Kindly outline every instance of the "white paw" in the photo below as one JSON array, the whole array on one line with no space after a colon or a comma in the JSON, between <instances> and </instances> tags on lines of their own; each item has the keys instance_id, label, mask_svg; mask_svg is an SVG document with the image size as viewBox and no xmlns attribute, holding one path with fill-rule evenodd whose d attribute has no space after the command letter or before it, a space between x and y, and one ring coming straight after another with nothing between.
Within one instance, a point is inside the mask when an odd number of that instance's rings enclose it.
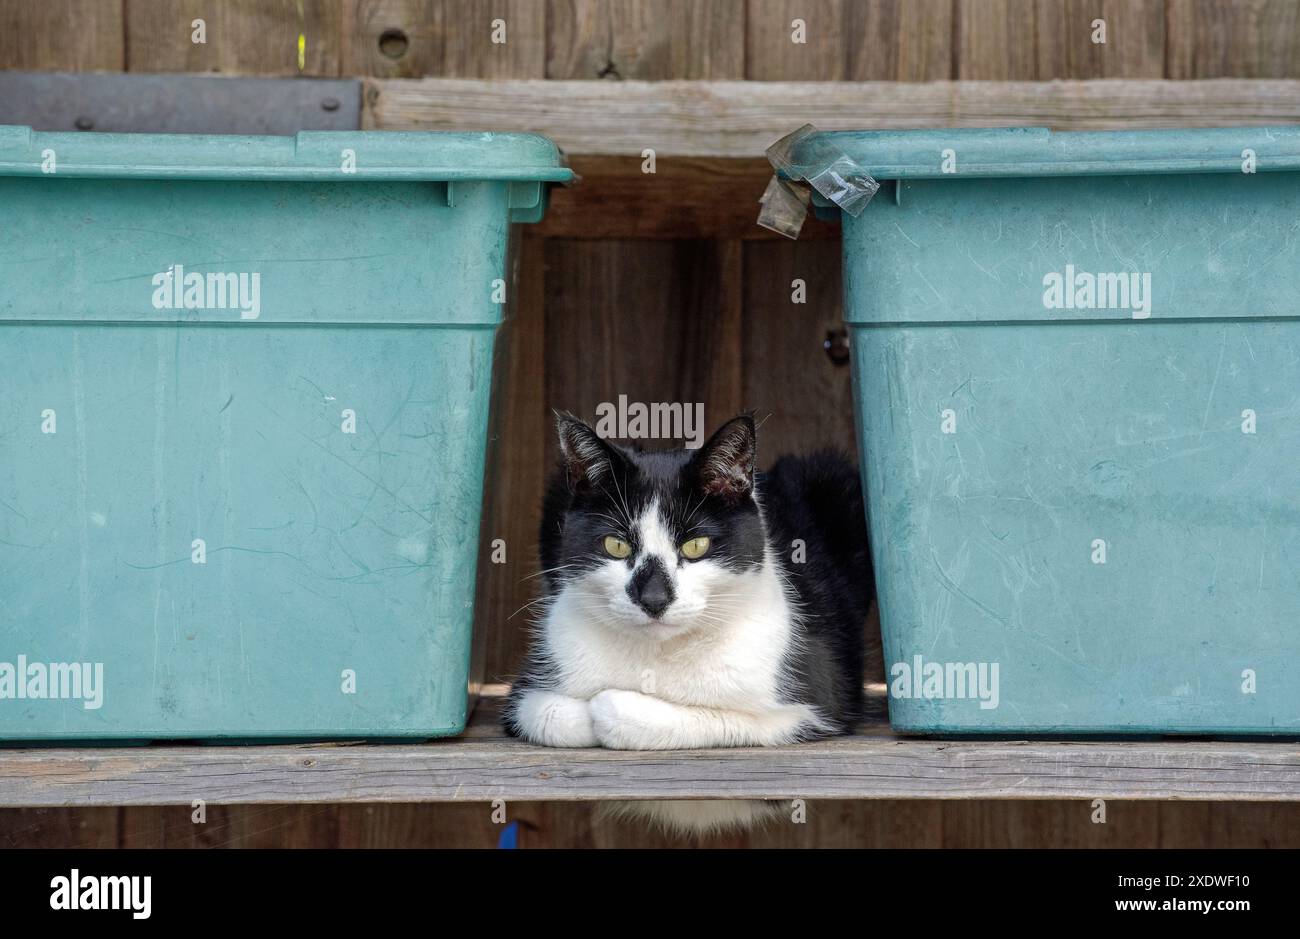
<instances>
[{"instance_id":1,"label":"white paw","mask_svg":"<svg viewBox=\"0 0 1300 939\"><path fill-rule=\"evenodd\" d=\"M525 737L535 743L552 747L594 747L598 745L587 701L550 692L536 691L524 695L516 710L516 720Z\"/></svg>"},{"instance_id":2,"label":"white paw","mask_svg":"<svg viewBox=\"0 0 1300 939\"><path fill-rule=\"evenodd\" d=\"M673 706L659 699L631 691L611 689L596 694L590 701L589 708L595 738L603 748L631 750L673 748Z\"/></svg>"}]
</instances>

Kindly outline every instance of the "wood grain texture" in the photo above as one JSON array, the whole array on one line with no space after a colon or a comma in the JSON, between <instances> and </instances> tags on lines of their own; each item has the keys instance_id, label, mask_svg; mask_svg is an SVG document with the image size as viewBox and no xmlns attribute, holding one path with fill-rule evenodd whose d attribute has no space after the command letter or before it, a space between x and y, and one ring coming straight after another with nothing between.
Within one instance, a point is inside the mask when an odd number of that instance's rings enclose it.
<instances>
[{"instance_id":1,"label":"wood grain texture","mask_svg":"<svg viewBox=\"0 0 1300 939\"><path fill-rule=\"evenodd\" d=\"M548 0L548 43L546 77L556 79L738 79L744 76L745 36L745 0Z\"/></svg>"},{"instance_id":2,"label":"wood grain texture","mask_svg":"<svg viewBox=\"0 0 1300 939\"><path fill-rule=\"evenodd\" d=\"M956 0L955 17L956 64L954 78L968 80L1031 81L1037 77L1038 68L1034 30L1035 0Z\"/></svg>"},{"instance_id":3,"label":"wood grain texture","mask_svg":"<svg viewBox=\"0 0 1300 939\"><path fill-rule=\"evenodd\" d=\"M781 821L759 831L694 839L670 837L641 826L600 818L597 806L581 803L510 802L505 805L505 822L519 822L518 841L522 848L955 848L1300 848L1300 804L1108 801L1106 824L1093 824L1090 800L1025 802L993 801L808 801L804 824ZM454 804L357 804L326 806L224 806L210 809L206 825L192 824L189 809L183 806L79 809L0 809L0 846L18 848L114 847L112 832L119 818L129 834L120 844L127 847L410 848L494 848L502 830L488 802Z\"/></svg>"},{"instance_id":4,"label":"wood grain texture","mask_svg":"<svg viewBox=\"0 0 1300 939\"><path fill-rule=\"evenodd\" d=\"M629 401L704 403L706 425L712 427L738 412L741 406L740 367L741 256L739 243L701 241L651 242L582 242L550 239L547 244L548 273L547 282L547 400L552 405L593 420L597 405L626 395ZM557 456L554 441L550 441L552 457ZM662 447L670 441L649 441Z\"/></svg>"},{"instance_id":5,"label":"wood grain texture","mask_svg":"<svg viewBox=\"0 0 1300 939\"><path fill-rule=\"evenodd\" d=\"M841 450L856 460L854 409L849 364L835 365L823 350L827 334L843 329L840 245L833 241L794 242L783 240L745 245L744 310L744 390L746 407L756 408L761 419L760 442L764 465L781 453L805 453L828 447ZM803 302L795 302L797 280L802 282Z\"/></svg>"},{"instance_id":6,"label":"wood grain texture","mask_svg":"<svg viewBox=\"0 0 1300 939\"><path fill-rule=\"evenodd\" d=\"M956 0L956 77L960 79L1011 81L1031 80L1125 78L1161 78L1165 67L1165 0ZM1094 41L1097 19L1105 22L1105 43Z\"/></svg>"},{"instance_id":7,"label":"wood grain texture","mask_svg":"<svg viewBox=\"0 0 1300 939\"><path fill-rule=\"evenodd\" d=\"M127 70L141 72L217 72L264 75L336 76L340 73L341 7L335 0L228 0L219 4L201 0L128 0L126 30ZM193 21L202 18L206 24L206 43L193 43ZM298 44L300 33L305 40L302 70L298 66Z\"/></svg>"},{"instance_id":8,"label":"wood grain texture","mask_svg":"<svg viewBox=\"0 0 1300 939\"><path fill-rule=\"evenodd\" d=\"M746 78L768 81L935 81L953 78L953 0L748 0L746 30ZM802 42L796 40L795 20L803 21Z\"/></svg>"},{"instance_id":9,"label":"wood grain texture","mask_svg":"<svg viewBox=\"0 0 1300 939\"><path fill-rule=\"evenodd\" d=\"M1038 0L1035 10L1036 79L1156 79L1165 77L1165 0ZM1104 43L1093 40L1102 36L1093 24L1099 20L1104 22Z\"/></svg>"},{"instance_id":10,"label":"wood grain texture","mask_svg":"<svg viewBox=\"0 0 1300 939\"><path fill-rule=\"evenodd\" d=\"M297 34L306 35L305 74L407 77L714 79L747 77L767 81L873 80L930 81L949 79L1034 80L1105 78L1300 78L1300 6L1293 0L609 0L232 0L218 4L201 0L0 0L0 68L71 70L211 71L282 75L297 74ZM190 23L198 16L208 21L209 42L198 47L190 41ZM492 22L507 22L507 42L492 43ZM1107 23L1107 43L1092 42L1093 20ZM792 20L806 23L806 43L792 42ZM389 32L400 33L406 43L385 43L379 39Z\"/></svg>"},{"instance_id":11,"label":"wood grain texture","mask_svg":"<svg viewBox=\"0 0 1300 939\"><path fill-rule=\"evenodd\" d=\"M948 741L897 737L878 720L863 725L857 735L779 748L632 753L603 750L558 750L487 734L415 745L329 745L0 750L0 805L14 807L188 805L200 798L212 806L273 804L534 801L579 801L650 798L739 798L833 800L1099 799L1300 802L1300 746L1293 742L1116 741L1110 742ZM474 720L497 735L495 707L481 707Z\"/></svg>"},{"instance_id":12,"label":"wood grain texture","mask_svg":"<svg viewBox=\"0 0 1300 939\"><path fill-rule=\"evenodd\" d=\"M513 253L514 274L504 327L498 335L494 376L475 614L475 633L485 640L486 677L490 681L509 679L517 666L527 618L526 606L536 593L537 537L551 417L545 397L546 358L545 243L537 237L522 237ZM504 540L505 563L493 563L493 540Z\"/></svg>"},{"instance_id":13,"label":"wood grain texture","mask_svg":"<svg viewBox=\"0 0 1300 939\"><path fill-rule=\"evenodd\" d=\"M532 131L547 134L569 154L639 157L644 148L654 148L660 161L667 157L758 158L774 140L809 121L824 130L1042 125L1056 129L1113 129L1151 127L1259 125L1300 121L1300 82L1285 80L986 82L973 81L928 83L620 82L525 81L506 83L460 80L390 81L367 81L364 126L388 129Z\"/></svg>"},{"instance_id":14,"label":"wood grain texture","mask_svg":"<svg viewBox=\"0 0 1300 939\"><path fill-rule=\"evenodd\" d=\"M428 76L485 78L544 78L546 49L546 5L544 0L344 0L344 42L343 65L346 74L412 78ZM504 42L494 42L494 21L505 21Z\"/></svg>"},{"instance_id":15,"label":"wood grain texture","mask_svg":"<svg viewBox=\"0 0 1300 939\"><path fill-rule=\"evenodd\" d=\"M70 810L44 808L0 809L0 849L23 848L111 848L119 846L120 818L122 810L115 807L92 807Z\"/></svg>"},{"instance_id":16,"label":"wood grain texture","mask_svg":"<svg viewBox=\"0 0 1300 939\"><path fill-rule=\"evenodd\" d=\"M1167 0L1169 37L1167 77L1182 79L1227 78L1300 78L1300 3L1291 0Z\"/></svg>"},{"instance_id":17,"label":"wood grain texture","mask_svg":"<svg viewBox=\"0 0 1300 939\"><path fill-rule=\"evenodd\" d=\"M0 0L0 69L68 71L119 71L125 68L123 1L119 0Z\"/></svg>"},{"instance_id":18,"label":"wood grain texture","mask_svg":"<svg viewBox=\"0 0 1300 939\"><path fill-rule=\"evenodd\" d=\"M119 848L218 848L237 847L252 848L303 845L335 846L339 843L339 813L336 807L315 805L265 806L205 805L203 816L196 816L194 808L188 804L171 806L121 809Z\"/></svg>"}]
</instances>

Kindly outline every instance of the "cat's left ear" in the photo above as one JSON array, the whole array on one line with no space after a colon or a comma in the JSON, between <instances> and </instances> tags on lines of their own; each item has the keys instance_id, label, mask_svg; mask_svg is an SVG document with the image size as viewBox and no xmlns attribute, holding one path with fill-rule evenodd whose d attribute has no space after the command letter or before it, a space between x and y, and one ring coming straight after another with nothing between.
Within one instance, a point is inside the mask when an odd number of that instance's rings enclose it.
<instances>
[{"instance_id":1,"label":"cat's left ear","mask_svg":"<svg viewBox=\"0 0 1300 939\"><path fill-rule=\"evenodd\" d=\"M706 494L718 496L733 505L753 493L756 456L756 425L750 415L743 415L726 422L699 450L691 462L701 487Z\"/></svg>"}]
</instances>

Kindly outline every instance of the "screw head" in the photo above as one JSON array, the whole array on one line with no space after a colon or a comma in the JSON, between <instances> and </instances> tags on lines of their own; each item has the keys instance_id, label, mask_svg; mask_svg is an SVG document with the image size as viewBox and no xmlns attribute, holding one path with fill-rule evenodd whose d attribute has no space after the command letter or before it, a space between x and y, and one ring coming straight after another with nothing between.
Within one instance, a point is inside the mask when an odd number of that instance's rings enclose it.
<instances>
[{"instance_id":1,"label":"screw head","mask_svg":"<svg viewBox=\"0 0 1300 939\"><path fill-rule=\"evenodd\" d=\"M75 119L74 125L78 130L85 131L93 130L94 124L94 120L87 116L80 116Z\"/></svg>"},{"instance_id":2,"label":"screw head","mask_svg":"<svg viewBox=\"0 0 1300 939\"><path fill-rule=\"evenodd\" d=\"M850 346L846 329L830 329L826 331L826 337L823 343L823 348L830 361L836 366L841 366L848 363L850 356Z\"/></svg>"},{"instance_id":3,"label":"screw head","mask_svg":"<svg viewBox=\"0 0 1300 939\"><path fill-rule=\"evenodd\" d=\"M322 109L328 112L336 111L340 108L341 104L337 98L331 97L326 97L321 102Z\"/></svg>"}]
</instances>

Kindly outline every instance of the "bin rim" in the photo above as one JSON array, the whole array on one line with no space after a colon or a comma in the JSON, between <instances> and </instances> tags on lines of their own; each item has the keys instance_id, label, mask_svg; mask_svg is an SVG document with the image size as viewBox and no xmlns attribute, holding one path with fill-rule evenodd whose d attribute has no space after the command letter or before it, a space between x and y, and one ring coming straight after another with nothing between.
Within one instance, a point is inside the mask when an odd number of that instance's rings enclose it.
<instances>
[{"instance_id":1,"label":"bin rim","mask_svg":"<svg viewBox=\"0 0 1300 939\"><path fill-rule=\"evenodd\" d=\"M528 133L408 131L303 131L294 136L268 136L60 132L35 132L28 126L0 125L0 176L32 176L123 179L264 180L353 182L364 181L433 181L570 182L575 178L555 144L544 136ZM343 170L345 149L354 153L352 172Z\"/></svg>"},{"instance_id":2,"label":"bin rim","mask_svg":"<svg viewBox=\"0 0 1300 939\"><path fill-rule=\"evenodd\" d=\"M1053 131L1044 127L1022 127L862 131L826 131L811 135L795 148L793 162L823 163L827 152L841 153L877 179L1029 177L1205 173L1242 173L1246 149L1255 152L1254 172L1300 171L1300 125L1271 126L1161 129L1121 131ZM943 171L948 151L955 157L955 171Z\"/></svg>"}]
</instances>

